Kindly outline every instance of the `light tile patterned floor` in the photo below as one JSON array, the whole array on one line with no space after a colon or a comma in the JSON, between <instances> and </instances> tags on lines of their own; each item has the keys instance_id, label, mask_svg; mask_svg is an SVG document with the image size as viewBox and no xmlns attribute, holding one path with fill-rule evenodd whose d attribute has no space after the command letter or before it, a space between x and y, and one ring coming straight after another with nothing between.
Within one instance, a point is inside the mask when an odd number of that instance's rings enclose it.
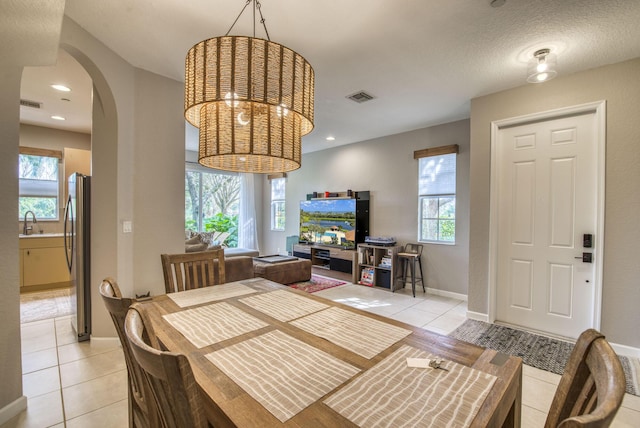
<instances>
[{"instance_id":1,"label":"light tile patterned floor","mask_svg":"<svg viewBox=\"0 0 640 428\"><path fill-rule=\"evenodd\" d=\"M24 393L28 398L28 409L0 428L33 427L124 427L128 426L127 407L127 377L122 351L117 344L94 341L77 343L71 330L69 317L65 317L22 324L23 380ZM465 320L466 302L454 299L417 292L414 299L409 287L392 294L385 290L350 284L317 292L321 296L443 334L451 332ZM543 428L546 415L559 379L558 375L525 366L523 376L522 428ZM640 420L640 397L627 394L612 426L616 428L637 427Z\"/></svg>"}]
</instances>

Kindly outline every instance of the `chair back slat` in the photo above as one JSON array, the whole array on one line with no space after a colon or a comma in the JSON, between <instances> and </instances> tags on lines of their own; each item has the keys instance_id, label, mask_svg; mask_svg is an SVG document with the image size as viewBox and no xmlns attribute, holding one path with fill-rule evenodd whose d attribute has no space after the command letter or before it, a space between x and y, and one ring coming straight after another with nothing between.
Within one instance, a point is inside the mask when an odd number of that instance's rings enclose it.
<instances>
[{"instance_id":1,"label":"chair back slat","mask_svg":"<svg viewBox=\"0 0 640 428\"><path fill-rule=\"evenodd\" d=\"M161 257L165 282L165 289L167 293L175 292L215 285L226 282L225 275L224 249L217 249L208 251L178 254L162 254Z\"/></svg>"},{"instance_id":2,"label":"chair back slat","mask_svg":"<svg viewBox=\"0 0 640 428\"><path fill-rule=\"evenodd\" d=\"M203 428L208 426L198 386L196 382L188 359L183 355L159 350L159 349L150 345L149 338L153 335L148 330L149 323L145 321L144 311L137 304L128 311L125 322L125 331L134 357L149 381L152 398L160 411L162 426L172 428L186 427Z\"/></svg>"},{"instance_id":3,"label":"chair back slat","mask_svg":"<svg viewBox=\"0 0 640 428\"><path fill-rule=\"evenodd\" d=\"M558 386L544 428L569 427L608 427L611 423L624 398L626 383L624 372L620 360L602 334L590 328L581 334L570 356Z\"/></svg>"},{"instance_id":4,"label":"chair back slat","mask_svg":"<svg viewBox=\"0 0 640 428\"><path fill-rule=\"evenodd\" d=\"M124 327L126 315L129 308L135 301L129 298L123 298L118 285L115 279L108 277L103 280L100 286L99 290L105 306L111 317L122 346L128 373L129 385L128 384L130 407L130 420L132 426L146 426L148 427L157 426L159 419L157 409L153 401L149 402L145 398L148 394L150 386L140 367L134 358L127 340Z\"/></svg>"}]
</instances>

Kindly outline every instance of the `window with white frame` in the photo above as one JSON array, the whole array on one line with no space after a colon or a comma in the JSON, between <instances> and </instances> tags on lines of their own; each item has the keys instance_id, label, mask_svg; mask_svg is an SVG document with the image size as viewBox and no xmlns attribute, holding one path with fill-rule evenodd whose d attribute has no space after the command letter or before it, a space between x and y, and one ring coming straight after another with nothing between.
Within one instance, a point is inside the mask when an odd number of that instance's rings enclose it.
<instances>
[{"instance_id":1,"label":"window with white frame","mask_svg":"<svg viewBox=\"0 0 640 428\"><path fill-rule=\"evenodd\" d=\"M45 150L21 148L19 156L19 219L23 219L26 212L32 211L38 220L59 220L59 162L61 158L61 152L45 153Z\"/></svg>"},{"instance_id":2,"label":"window with white frame","mask_svg":"<svg viewBox=\"0 0 640 428\"><path fill-rule=\"evenodd\" d=\"M224 243L230 247L236 247L238 235L237 227L241 187L239 175L232 173L207 169L198 165L187 163L185 174L185 229L201 232L228 232L229 236Z\"/></svg>"},{"instance_id":3,"label":"window with white frame","mask_svg":"<svg viewBox=\"0 0 640 428\"><path fill-rule=\"evenodd\" d=\"M286 182L286 178L283 177L271 179L271 230L276 231L285 231L285 204Z\"/></svg>"},{"instance_id":4,"label":"window with white frame","mask_svg":"<svg viewBox=\"0 0 640 428\"><path fill-rule=\"evenodd\" d=\"M428 149L423 151L423 156L419 158L419 192L419 232L418 241L425 242L455 244L456 194L456 168L457 146L451 146L445 150ZM431 153L440 153L454 150L454 152L442 154L428 154Z\"/></svg>"}]
</instances>

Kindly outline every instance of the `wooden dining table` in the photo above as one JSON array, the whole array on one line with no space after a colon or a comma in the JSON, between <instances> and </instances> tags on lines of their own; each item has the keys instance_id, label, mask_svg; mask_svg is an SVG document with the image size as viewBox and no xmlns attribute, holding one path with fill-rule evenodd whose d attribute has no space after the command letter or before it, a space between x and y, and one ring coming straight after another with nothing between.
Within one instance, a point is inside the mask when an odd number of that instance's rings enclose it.
<instances>
[{"instance_id":1,"label":"wooden dining table","mask_svg":"<svg viewBox=\"0 0 640 428\"><path fill-rule=\"evenodd\" d=\"M164 350L187 355L201 392L208 420L215 427L417 427L422 426L519 427L521 418L522 360L327 299L260 278L252 279L153 297L150 301L139 303L139 309L145 312ZM440 361L440 368L429 367L428 362Z\"/></svg>"}]
</instances>

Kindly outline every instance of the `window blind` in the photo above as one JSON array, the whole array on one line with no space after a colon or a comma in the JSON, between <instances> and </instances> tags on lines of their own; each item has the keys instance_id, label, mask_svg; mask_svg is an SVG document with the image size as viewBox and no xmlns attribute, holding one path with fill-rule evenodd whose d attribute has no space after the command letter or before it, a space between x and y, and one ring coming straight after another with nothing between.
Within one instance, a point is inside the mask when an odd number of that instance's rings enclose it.
<instances>
[{"instance_id":1,"label":"window blind","mask_svg":"<svg viewBox=\"0 0 640 428\"><path fill-rule=\"evenodd\" d=\"M456 193L456 153L435 156L425 157L419 159L419 195L443 195Z\"/></svg>"}]
</instances>

